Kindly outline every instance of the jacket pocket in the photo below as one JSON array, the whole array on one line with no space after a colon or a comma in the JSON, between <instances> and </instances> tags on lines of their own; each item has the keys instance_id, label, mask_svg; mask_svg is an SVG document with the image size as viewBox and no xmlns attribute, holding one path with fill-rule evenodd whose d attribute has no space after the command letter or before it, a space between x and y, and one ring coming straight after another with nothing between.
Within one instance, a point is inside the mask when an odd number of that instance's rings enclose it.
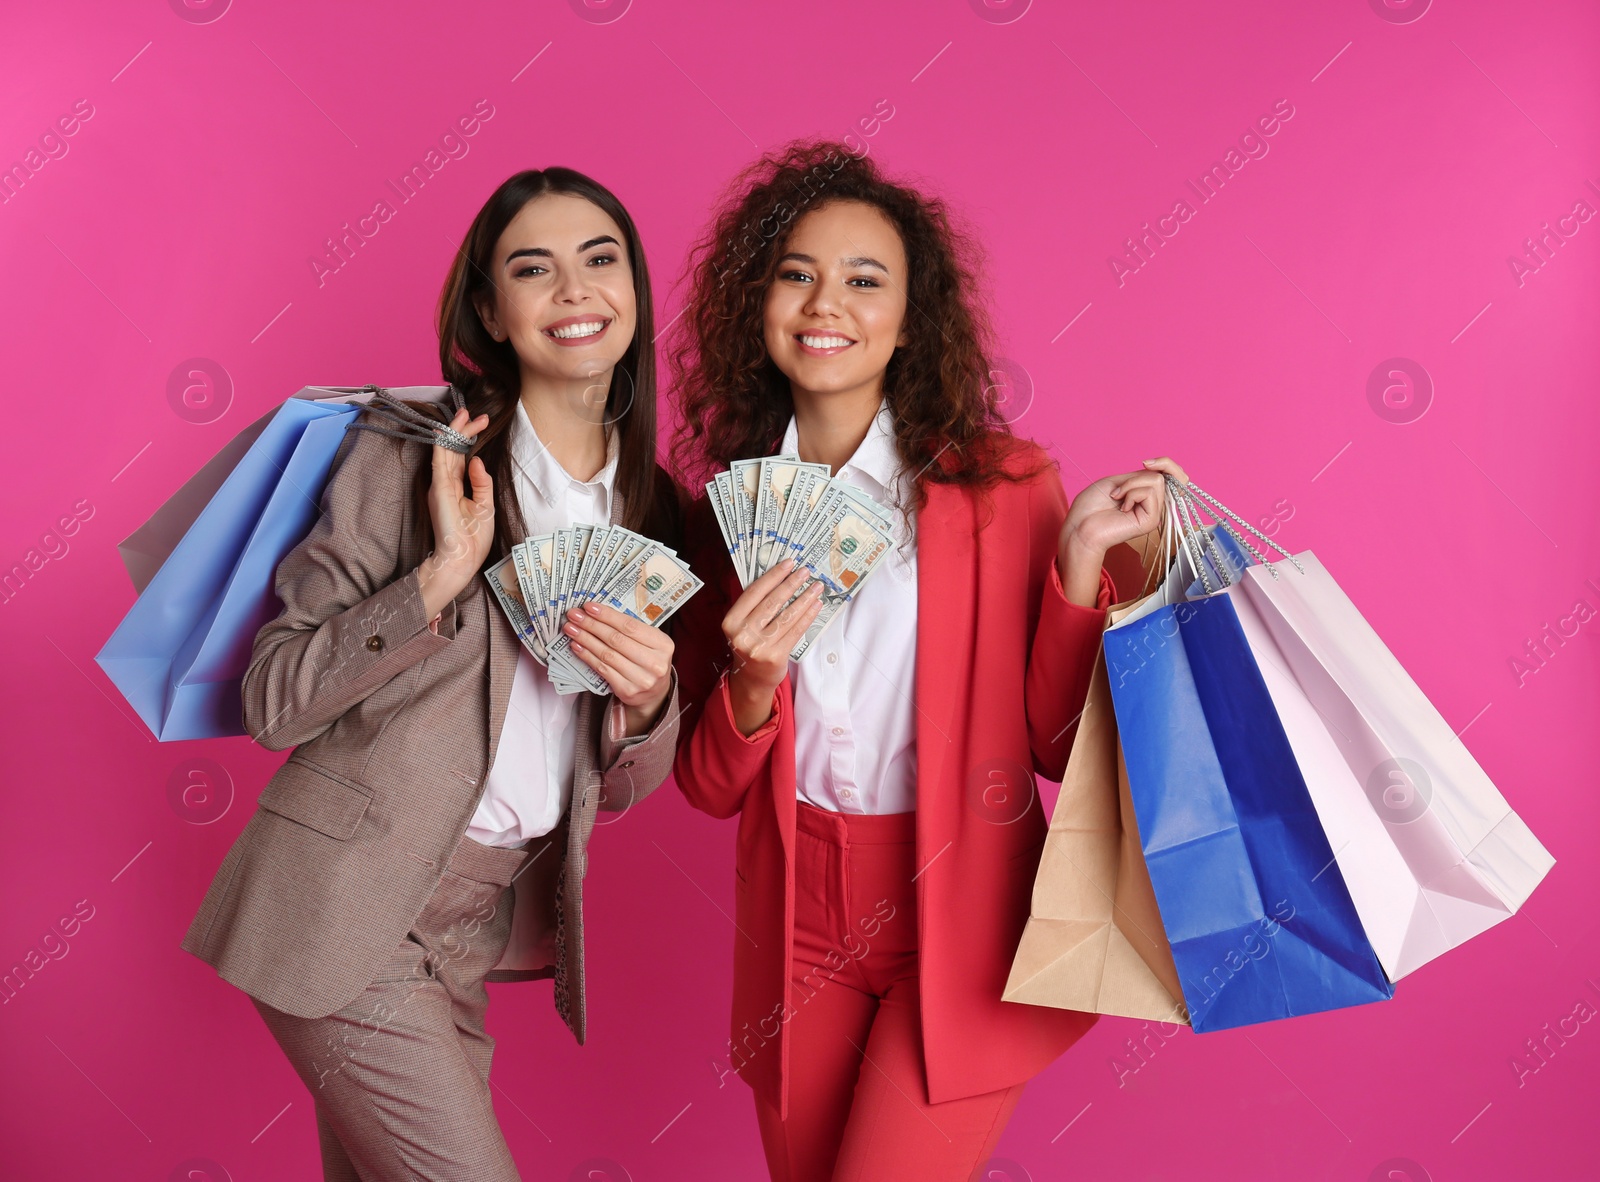
<instances>
[{"instance_id":1,"label":"jacket pocket","mask_svg":"<svg viewBox=\"0 0 1600 1182\"><path fill-rule=\"evenodd\" d=\"M338 839L346 840L355 833L371 802L371 793L354 781L348 780L303 759L291 758L267 784L258 798L259 807Z\"/></svg>"}]
</instances>

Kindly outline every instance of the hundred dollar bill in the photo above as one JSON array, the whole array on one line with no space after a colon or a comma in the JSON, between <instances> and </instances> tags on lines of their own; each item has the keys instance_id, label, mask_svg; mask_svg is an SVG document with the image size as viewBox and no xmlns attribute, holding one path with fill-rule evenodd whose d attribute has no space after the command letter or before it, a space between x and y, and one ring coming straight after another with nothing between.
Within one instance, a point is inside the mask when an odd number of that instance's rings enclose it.
<instances>
[{"instance_id":1,"label":"hundred dollar bill","mask_svg":"<svg viewBox=\"0 0 1600 1182\"><path fill-rule=\"evenodd\" d=\"M877 501L863 489L847 482L839 482L840 490L851 499L855 507L865 512L892 533L893 511Z\"/></svg>"},{"instance_id":2,"label":"hundred dollar bill","mask_svg":"<svg viewBox=\"0 0 1600 1182\"><path fill-rule=\"evenodd\" d=\"M705 484L706 495L725 545L731 556L735 548L733 537L728 528L728 518L726 509L722 502L719 480L714 478Z\"/></svg>"},{"instance_id":3,"label":"hundred dollar bill","mask_svg":"<svg viewBox=\"0 0 1600 1182\"><path fill-rule=\"evenodd\" d=\"M703 584L669 548L638 535L631 535L640 544L602 586L595 588L592 597L657 627ZM551 669L558 669L595 693L610 692L603 680L585 662L573 655L563 632L552 645Z\"/></svg>"},{"instance_id":4,"label":"hundred dollar bill","mask_svg":"<svg viewBox=\"0 0 1600 1182\"><path fill-rule=\"evenodd\" d=\"M523 589L519 580L513 554L508 556L484 571L486 580L512 625L519 639L535 658L545 664L548 660L547 650L533 626Z\"/></svg>"},{"instance_id":5,"label":"hundred dollar bill","mask_svg":"<svg viewBox=\"0 0 1600 1182\"><path fill-rule=\"evenodd\" d=\"M790 654L797 661L857 593L894 544L897 508L881 505L863 489L830 474L829 466L803 462L794 454L785 454L736 462L707 483L707 496L740 581L745 586L782 560L793 557L811 573L799 589L802 595L813 580L824 585L819 613Z\"/></svg>"},{"instance_id":6,"label":"hundred dollar bill","mask_svg":"<svg viewBox=\"0 0 1600 1182\"><path fill-rule=\"evenodd\" d=\"M782 552L773 556L773 562L798 555L796 542L816 508L818 502L830 483L829 468L825 465L808 465L798 471L790 489L784 514L778 528Z\"/></svg>"},{"instance_id":7,"label":"hundred dollar bill","mask_svg":"<svg viewBox=\"0 0 1600 1182\"><path fill-rule=\"evenodd\" d=\"M856 511L851 499L840 497L829 520L813 533L811 542L801 556L801 564L812 571L812 577L805 580L795 598L806 591L812 582L821 582L823 586L821 607L806 632L790 651L790 660L800 660L820 635L858 592L867 578L881 563L892 543L892 533L865 514Z\"/></svg>"},{"instance_id":8,"label":"hundred dollar bill","mask_svg":"<svg viewBox=\"0 0 1600 1182\"><path fill-rule=\"evenodd\" d=\"M607 591L607 602L614 607L657 628L704 584L679 558L658 546L653 547L625 570Z\"/></svg>"},{"instance_id":9,"label":"hundred dollar bill","mask_svg":"<svg viewBox=\"0 0 1600 1182\"><path fill-rule=\"evenodd\" d=\"M848 596L832 594L824 589L822 606L802 637L791 650L789 656L790 660L797 661L801 660L819 636L823 633L834 618L846 605L851 600Z\"/></svg>"},{"instance_id":10,"label":"hundred dollar bill","mask_svg":"<svg viewBox=\"0 0 1600 1182\"><path fill-rule=\"evenodd\" d=\"M583 602L585 573L597 554L606 528L585 523L565 528L556 532L567 535L558 591L559 611L552 621L550 676L559 693L568 693L584 686L586 679L569 652L557 654L557 644L564 635L561 631L567 613Z\"/></svg>"},{"instance_id":11,"label":"hundred dollar bill","mask_svg":"<svg viewBox=\"0 0 1600 1182\"><path fill-rule=\"evenodd\" d=\"M731 472L718 473L714 481L717 492L717 499L714 506L718 513L720 526L729 539L728 547L731 560L742 585L747 586L750 581L745 560L745 549L742 539L742 529L734 491L734 479Z\"/></svg>"},{"instance_id":12,"label":"hundred dollar bill","mask_svg":"<svg viewBox=\"0 0 1600 1182\"><path fill-rule=\"evenodd\" d=\"M547 648L554 634L555 628L551 614L554 594L553 583L555 537L552 531L529 539L522 545L522 553L534 581L538 610L534 622ZM535 600L530 598L530 609L534 606Z\"/></svg>"},{"instance_id":13,"label":"hundred dollar bill","mask_svg":"<svg viewBox=\"0 0 1600 1182\"><path fill-rule=\"evenodd\" d=\"M828 482L821 491L810 511L790 536L790 547L795 559L801 559L817 535L848 500L841 486L844 482L834 479Z\"/></svg>"},{"instance_id":14,"label":"hundred dollar bill","mask_svg":"<svg viewBox=\"0 0 1600 1182\"><path fill-rule=\"evenodd\" d=\"M654 545L622 570L600 598L614 608L653 626L659 626L703 585L702 581L664 547ZM550 646L550 664L594 693L603 694L611 692L609 684L585 662L570 653L570 636L562 632Z\"/></svg>"},{"instance_id":15,"label":"hundred dollar bill","mask_svg":"<svg viewBox=\"0 0 1600 1182\"><path fill-rule=\"evenodd\" d=\"M548 549L551 538L549 534L541 537L530 538L511 547L511 555L533 628L543 647L547 648L549 639L547 622L549 591L544 568L538 560L538 548L543 545Z\"/></svg>"},{"instance_id":16,"label":"hundred dollar bill","mask_svg":"<svg viewBox=\"0 0 1600 1182\"><path fill-rule=\"evenodd\" d=\"M617 551L627 543L627 533L621 526L605 526L597 533L590 547L591 553L580 576L574 595L574 606L578 606L596 597L603 587Z\"/></svg>"},{"instance_id":17,"label":"hundred dollar bill","mask_svg":"<svg viewBox=\"0 0 1600 1182\"><path fill-rule=\"evenodd\" d=\"M591 597L600 571L608 559L609 553L621 540L614 527L608 525L594 528L572 581L569 608L580 606Z\"/></svg>"},{"instance_id":18,"label":"hundred dollar bill","mask_svg":"<svg viewBox=\"0 0 1600 1182\"><path fill-rule=\"evenodd\" d=\"M647 550L653 547L676 558L675 552L654 540L620 526L612 527L599 563L584 579L585 586L576 602L580 603L598 599L604 601L609 587L622 575L623 570L642 558Z\"/></svg>"},{"instance_id":19,"label":"hundred dollar bill","mask_svg":"<svg viewBox=\"0 0 1600 1182\"><path fill-rule=\"evenodd\" d=\"M860 591L860 587L877 567L875 566L863 574L849 595L827 591L825 582L821 598L822 602L817 614L805 633L790 652L790 659L798 661L802 658L821 634L825 631L832 621ZM821 580L809 579L807 585Z\"/></svg>"},{"instance_id":20,"label":"hundred dollar bill","mask_svg":"<svg viewBox=\"0 0 1600 1182\"><path fill-rule=\"evenodd\" d=\"M569 566L565 574L565 583L563 589L563 614L572 607L580 589L580 578L596 541L603 527L581 524L569 528L576 535L576 544L569 553Z\"/></svg>"},{"instance_id":21,"label":"hundred dollar bill","mask_svg":"<svg viewBox=\"0 0 1600 1182\"><path fill-rule=\"evenodd\" d=\"M734 501L738 516L741 550L744 557L746 584L758 576L754 560L754 538L756 498L759 492L759 475L761 459L735 461L730 467L733 480Z\"/></svg>"},{"instance_id":22,"label":"hundred dollar bill","mask_svg":"<svg viewBox=\"0 0 1600 1182\"><path fill-rule=\"evenodd\" d=\"M657 626L703 585L672 548L619 525L593 525L584 523L532 537L512 547L510 553L483 573L523 645L546 666L549 680L562 695L585 690L608 695L611 687L574 653L561 627L566 610L596 599Z\"/></svg>"},{"instance_id":23,"label":"hundred dollar bill","mask_svg":"<svg viewBox=\"0 0 1600 1182\"><path fill-rule=\"evenodd\" d=\"M805 463L795 458L780 456L762 459L758 471L758 490L752 534L755 540L752 561L754 575L758 577L772 567L785 553L787 546L781 527L788 514L788 501L796 481L803 471L826 480L829 470L827 465Z\"/></svg>"},{"instance_id":24,"label":"hundred dollar bill","mask_svg":"<svg viewBox=\"0 0 1600 1182\"><path fill-rule=\"evenodd\" d=\"M802 564L823 580L829 591L853 596L859 583L886 554L893 540L889 532L852 505L843 505L816 531L802 556Z\"/></svg>"},{"instance_id":25,"label":"hundred dollar bill","mask_svg":"<svg viewBox=\"0 0 1600 1182\"><path fill-rule=\"evenodd\" d=\"M781 502L788 488L773 486L774 465L781 462L771 458L764 458L759 461L756 471L757 490L753 505L753 518L750 532L752 549L750 558L752 573L758 577L766 569L767 555L770 545L770 529L775 528L777 515L781 510ZM792 483L792 468L785 464L784 469Z\"/></svg>"},{"instance_id":26,"label":"hundred dollar bill","mask_svg":"<svg viewBox=\"0 0 1600 1182\"><path fill-rule=\"evenodd\" d=\"M569 535L567 530L557 530L552 533L547 581L544 588L547 599L545 627L550 631L546 641L551 642L558 633L561 618L560 601L561 575L569 542Z\"/></svg>"}]
</instances>

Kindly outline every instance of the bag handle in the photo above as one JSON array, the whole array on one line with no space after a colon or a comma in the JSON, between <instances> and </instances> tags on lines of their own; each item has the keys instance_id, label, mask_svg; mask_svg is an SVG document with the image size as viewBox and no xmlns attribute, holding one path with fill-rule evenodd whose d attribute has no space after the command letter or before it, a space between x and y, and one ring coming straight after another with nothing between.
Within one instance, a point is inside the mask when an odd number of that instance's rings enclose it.
<instances>
[{"instance_id":1,"label":"bag handle","mask_svg":"<svg viewBox=\"0 0 1600 1182\"><path fill-rule=\"evenodd\" d=\"M1232 585L1236 573L1233 558L1223 553L1215 540L1215 529L1207 528L1201 516L1202 508L1200 502L1190 495L1185 488L1180 494L1181 501L1192 520L1192 526L1203 543L1208 549L1213 567L1222 579L1224 586ZM1258 553L1233 530L1227 521L1218 521L1217 527L1225 530L1250 552L1258 561L1265 562L1265 558ZM1207 571L1202 568L1201 575L1209 593L1212 589Z\"/></svg>"},{"instance_id":2,"label":"bag handle","mask_svg":"<svg viewBox=\"0 0 1600 1182\"><path fill-rule=\"evenodd\" d=\"M473 441L441 422L413 409L377 385L367 385L357 393L371 393L371 399L363 406L366 413L349 426L353 430L369 430L400 439L441 446L464 455L470 454ZM460 391L452 384L446 388L454 411L467 409Z\"/></svg>"},{"instance_id":3,"label":"bag handle","mask_svg":"<svg viewBox=\"0 0 1600 1182\"><path fill-rule=\"evenodd\" d=\"M1173 500L1179 518L1185 550L1192 571L1202 582L1208 595L1219 589L1213 585L1209 571L1201 560L1206 543L1215 548L1214 542L1205 531L1190 498L1180 493ZM1170 475L1167 480L1171 485L1176 483Z\"/></svg>"},{"instance_id":4,"label":"bag handle","mask_svg":"<svg viewBox=\"0 0 1600 1182\"><path fill-rule=\"evenodd\" d=\"M1214 516L1225 516L1240 525L1257 538L1266 546L1276 550L1293 563L1294 555L1281 544L1273 541L1232 510L1226 507L1211 494L1191 483L1186 486L1186 491L1195 495L1205 502L1209 508L1215 510ZM1251 547L1244 538L1239 537L1240 542L1248 548L1265 563L1267 560ZM1230 529L1230 533L1238 537L1237 531Z\"/></svg>"},{"instance_id":5,"label":"bag handle","mask_svg":"<svg viewBox=\"0 0 1600 1182\"><path fill-rule=\"evenodd\" d=\"M1186 518L1190 513L1198 524L1202 510L1214 518L1218 527L1224 529L1276 579L1278 574L1273 563L1234 527L1234 522L1259 539L1266 547L1278 552L1304 574L1306 568L1281 544L1273 541L1207 491L1192 483L1180 484L1170 475L1166 479L1169 502L1175 499L1181 502ZM1213 548L1215 543L1202 523L1191 527ZM1200 574L1209 594L1213 589L1205 571ZM1224 560L1218 562L1219 573L1229 570L1232 565ZM1231 576L1224 574L1224 578L1231 584ZM1212 553L1219 556L1214 548Z\"/></svg>"},{"instance_id":6,"label":"bag handle","mask_svg":"<svg viewBox=\"0 0 1600 1182\"><path fill-rule=\"evenodd\" d=\"M1163 519L1157 542L1159 549L1159 563L1150 565L1141 584L1137 598L1150 594L1159 589L1167 571L1176 557L1176 544L1177 532L1173 527L1172 507L1169 500L1167 514Z\"/></svg>"},{"instance_id":7,"label":"bag handle","mask_svg":"<svg viewBox=\"0 0 1600 1182\"><path fill-rule=\"evenodd\" d=\"M1208 592L1215 589L1209 586L1209 574L1198 558L1200 544L1195 537L1196 531L1186 527L1183 517L1184 499L1181 493L1170 492L1174 482L1168 477L1169 493L1165 500L1165 511L1160 538L1161 548L1161 563L1151 574L1160 580L1159 590L1163 607L1169 604L1169 586L1173 581L1174 572L1181 575L1180 565L1186 560L1191 570L1191 576L1207 581Z\"/></svg>"},{"instance_id":8,"label":"bag handle","mask_svg":"<svg viewBox=\"0 0 1600 1182\"><path fill-rule=\"evenodd\" d=\"M1208 595L1217 592L1210 567L1200 559L1209 552L1215 569L1228 586L1233 582L1234 561L1220 549L1202 517L1202 512L1215 518L1217 528L1224 530L1276 579L1279 575L1273 562L1235 527L1234 523L1289 560L1303 574L1304 566L1282 545L1273 541L1205 490L1191 483L1183 484L1169 475L1165 477L1166 493L1166 510L1159 537L1160 563L1150 570L1141 586L1141 595L1160 591L1164 606L1168 601L1167 577L1177 563L1184 562L1202 583ZM1151 588L1152 579L1160 580L1159 588Z\"/></svg>"}]
</instances>

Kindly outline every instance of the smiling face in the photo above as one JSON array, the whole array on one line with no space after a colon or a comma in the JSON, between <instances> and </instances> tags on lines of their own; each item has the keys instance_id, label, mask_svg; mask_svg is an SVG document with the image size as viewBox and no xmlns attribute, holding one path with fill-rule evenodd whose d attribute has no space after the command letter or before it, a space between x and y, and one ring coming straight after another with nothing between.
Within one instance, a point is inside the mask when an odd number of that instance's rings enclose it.
<instances>
[{"instance_id":1,"label":"smiling face","mask_svg":"<svg viewBox=\"0 0 1600 1182\"><path fill-rule=\"evenodd\" d=\"M795 225L766 296L764 308L764 338L768 353L795 390L820 395L881 393L883 375L894 349L906 342L903 327L906 310L906 261L903 243L893 223L873 205L851 200L831 202L805 215Z\"/></svg>"},{"instance_id":2,"label":"smiling face","mask_svg":"<svg viewBox=\"0 0 1600 1182\"><path fill-rule=\"evenodd\" d=\"M525 377L582 389L580 411L597 420L603 412L612 370L632 343L636 325L635 279L623 245L624 233L607 213L581 196L553 193L530 200L504 230L495 246L490 273L495 286L494 305L481 304L477 311L494 339L512 342Z\"/></svg>"}]
</instances>

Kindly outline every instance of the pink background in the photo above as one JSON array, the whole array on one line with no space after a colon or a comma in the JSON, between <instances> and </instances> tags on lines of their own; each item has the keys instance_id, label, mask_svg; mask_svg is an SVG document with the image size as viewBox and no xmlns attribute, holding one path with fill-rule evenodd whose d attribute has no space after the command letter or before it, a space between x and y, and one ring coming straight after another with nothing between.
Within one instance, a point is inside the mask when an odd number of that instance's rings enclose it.
<instances>
[{"instance_id":1,"label":"pink background","mask_svg":"<svg viewBox=\"0 0 1600 1182\"><path fill-rule=\"evenodd\" d=\"M92 662L134 595L114 546L236 431L302 385L439 382L429 317L454 244L489 191L513 170L562 163L597 176L631 207L649 248L662 324L682 307L674 282L711 199L752 155L800 133L854 134L883 165L950 197L986 241L1019 430L1054 446L1069 490L1158 453L1296 548L1314 547L1559 862L1522 914L1402 982L1391 1003L1167 1042L1120 1079L1113 1062L1140 1024L1109 1018L1026 1090L991 1179L1555 1179L1593 1177L1600 1024L1586 1024L1520 1078L1512 1058L1583 1001L1600 1009L1595 857L1599 620L1577 621L1576 603L1600 609L1595 392L1600 223L1571 220L1578 200L1600 210L1600 14L1581 0L1529 9L1479 2L1264 4L731 4L189 4L9 4L0 45L0 165L20 161L80 99L94 111L0 208L10 440L0 563L39 565L3 601L5 796L0 965L58 952L0 1011L0 1174L16 1179L166 1179L192 1158L214 1163L192 1178L275 1179L316 1176L312 1105L246 999L177 943L278 757L239 740L157 745ZM693 813L669 786L596 837L592 882L591 1044L580 1050L554 1015L547 984L494 986L495 1102L525 1177L566 1179L584 1161L609 1180L762 1178L748 1089L716 1083L729 997L733 826ZM309 261L482 98L495 113L430 182L320 287ZM201 825L168 806L167 784L203 757L224 768L235 798L221 819ZM1284 98L1295 113L1207 204L1186 186ZM1421 368L1432 402L1413 422L1368 402L1368 375L1396 356ZM168 375L194 356L219 364L232 392L185 418L168 402ZM1197 213L1120 284L1108 260L1187 194ZM1575 232L1520 281L1507 260L1563 217ZM1563 616L1579 630L1520 678L1510 660ZM40 939L82 899L92 911L65 951ZM45 536L75 505L87 520L66 540Z\"/></svg>"}]
</instances>

